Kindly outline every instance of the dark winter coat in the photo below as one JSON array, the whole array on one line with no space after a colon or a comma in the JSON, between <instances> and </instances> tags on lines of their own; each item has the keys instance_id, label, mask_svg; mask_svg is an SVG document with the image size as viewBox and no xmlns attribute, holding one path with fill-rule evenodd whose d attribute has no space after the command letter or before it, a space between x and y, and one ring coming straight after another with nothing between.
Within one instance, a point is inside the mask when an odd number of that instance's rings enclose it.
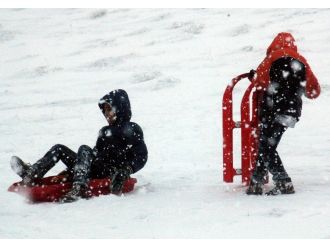
<instances>
[{"instance_id":1,"label":"dark winter coat","mask_svg":"<svg viewBox=\"0 0 330 247\"><path fill-rule=\"evenodd\" d=\"M272 63L270 70L270 84L263 94L260 107L260 120L263 122L273 122L278 117L286 117L291 116L293 121L298 121L301 115L302 105L302 96L304 92L306 77L305 65L299 61L291 57L283 57Z\"/></svg>"},{"instance_id":2,"label":"dark winter coat","mask_svg":"<svg viewBox=\"0 0 330 247\"><path fill-rule=\"evenodd\" d=\"M110 104L115 111L117 117L115 123L112 125L104 126L99 132L99 136L97 140L96 145L93 150L95 157L92 167L93 176L99 177L108 176L111 174L113 167L119 168L128 167L134 173L143 168L147 161L148 155L147 148L144 141L143 132L139 125L130 121L132 113L131 112L130 102L127 93L123 90L119 89L111 92L100 99L99 106L102 111L105 104Z\"/></svg>"},{"instance_id":3,"label":"dark winter coat","mask_svg":"<svg viewBox=\"0 0 330 247\"><path fill-rule=\"evenodd\" d=\"M302 105L302 101L301 96L304 95L308 98L313 99L317 98L320 94L321 90L317 79L313 73L306 59L299 53L293 37L290 33L279 33L268 48L266 57L258 67L254 76L252 82L260 93L261 99L259 103L259 120L264 123L269 123L275 120L285 126L293 127L301 115Z\"/></svg>"}]
</instances>

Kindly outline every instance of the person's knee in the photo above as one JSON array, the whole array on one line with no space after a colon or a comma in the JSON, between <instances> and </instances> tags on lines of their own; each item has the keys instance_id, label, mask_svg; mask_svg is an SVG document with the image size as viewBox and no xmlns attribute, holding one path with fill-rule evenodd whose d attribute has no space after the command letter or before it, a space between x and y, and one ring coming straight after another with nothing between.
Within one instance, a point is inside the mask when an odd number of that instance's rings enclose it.
<instances>
[{"instance_id":1,"label":"person's knee","mask_svg":"<svg viewBox=\"0 0 330 247\"><path fill-rule=\"evenodd\" d=\"M64 145L60 144L58 144L54 145L51 149L51 151L56 152L61 151L63 149Z\"/></svg>"},{"instance_id":2,"label":"person's knee","mask_svg":"<svg viewBox=\"0 0 330 247\"><path fill-rule=\"evenodd\" d=\"M81 145L78 150L78 156L82 156L80 155L91 157L93 156L93 151L89 146L85 145Z\"/></svg>"},{"instance_id":3,"label":"person's knee","mask_svg":"<svg viewBox=\"0 0 330 247\"><path fill-rule=\"evenodd\" d=\"M92 150L89 146L85 145L81 145L78 150L78 152L81 151L85 151L90 152L91 151L92 153Z\"/></svg>"}]
</instances>

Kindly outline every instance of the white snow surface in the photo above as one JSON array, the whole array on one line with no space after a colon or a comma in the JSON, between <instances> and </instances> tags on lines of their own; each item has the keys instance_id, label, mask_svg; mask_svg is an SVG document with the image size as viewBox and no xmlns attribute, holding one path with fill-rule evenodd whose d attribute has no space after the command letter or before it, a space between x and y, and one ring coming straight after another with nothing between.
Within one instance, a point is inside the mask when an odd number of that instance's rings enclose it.
<instances>
[{"instance_id":1,"label":"white snow surface","mask_svg":"<svg viewBox=\"0 0 330 247\"><path fill-rule=\"evenodd\" d=\"M329 126L330 50L330 10L326 9L0 9L0 133L0 238L7 238L330 238ZM314 101L305 98L301 120L294 129L287 129L278 149L285 166L294 183L296 194L272 197L262 196L247 196L238 176L232 184L222 182L222 94L232 78L257 66L263 59L267 48L278 32L287 31L292 33L301 52L308 60L322 87L322 95ZM10 169L9 161L12 154L33 163L54 145L60 143L76 150L83 144L94 146L100 128L107 124L97 105L99 98L116 88L124 88L130 96L133 114L132 120L142 126L150 157L145 167L133 176L138 179L135 191L120 197L111 195L65 204L49 203L31 204L15 193L8 193L6 189L20 178ZM235 91L235 114L238 114L239 101L247 85L243 83ZM56 174L65 167L60 163L46 175ZM235 162L239 163L239 142L235 141Z\"/></svg>"}]
</instances>

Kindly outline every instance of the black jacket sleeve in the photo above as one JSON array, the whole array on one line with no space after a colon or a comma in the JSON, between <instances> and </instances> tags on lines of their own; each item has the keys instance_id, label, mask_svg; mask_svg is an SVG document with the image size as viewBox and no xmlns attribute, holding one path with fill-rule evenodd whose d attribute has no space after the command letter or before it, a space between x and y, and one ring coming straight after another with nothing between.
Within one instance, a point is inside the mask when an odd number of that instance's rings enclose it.
<instances>
[{"instance_id":1,"label":"black jacket sleeve","mask_svg":"<svg viewBox=\"0 0 330 247\"><path fill-rule=\"evenodd\" d=\"M93 154L96 156L102 156L101 153L105 151L104 150L106 143L106 132L108 128L108 126L105 126L99 130L98 136L95 147L93 149Z\"/></svg>"},{"instance_id":2,"label":"black jacket sleeve","mask_svg":"<svg viewBox=\"0 0 330 247\"><path fill-rule=\"evenodd\" d=\"M125 165L129 166L134 174L136 172L143 168L147 161L148 157L148 153L146 145L144 141L144 139L143 132L141 128L138 124L132 122L128 122L130 123L125 124L123 131L123 135L125 139L127 142L126 153L128 154L128 158L125 162Z\"/></svg>"}]
</instances>

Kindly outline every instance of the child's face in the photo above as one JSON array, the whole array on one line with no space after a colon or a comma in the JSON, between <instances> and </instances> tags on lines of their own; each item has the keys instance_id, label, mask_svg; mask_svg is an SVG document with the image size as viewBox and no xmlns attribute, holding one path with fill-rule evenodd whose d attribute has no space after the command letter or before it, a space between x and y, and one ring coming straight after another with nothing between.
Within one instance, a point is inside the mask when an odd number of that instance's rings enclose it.
<instances>
[{"instance_id":1,"label":"child's face","mask_svg":"<svg viewBox=\"0 0 330 247\"><path fill-rule=\"evenodd\" d=\"M111 125L115 122L117 117L116 116L115 112L112 106L108 104L105 104L104 107L104 115L109 124L110 125Z\"/></svg>"}]
</instances>

